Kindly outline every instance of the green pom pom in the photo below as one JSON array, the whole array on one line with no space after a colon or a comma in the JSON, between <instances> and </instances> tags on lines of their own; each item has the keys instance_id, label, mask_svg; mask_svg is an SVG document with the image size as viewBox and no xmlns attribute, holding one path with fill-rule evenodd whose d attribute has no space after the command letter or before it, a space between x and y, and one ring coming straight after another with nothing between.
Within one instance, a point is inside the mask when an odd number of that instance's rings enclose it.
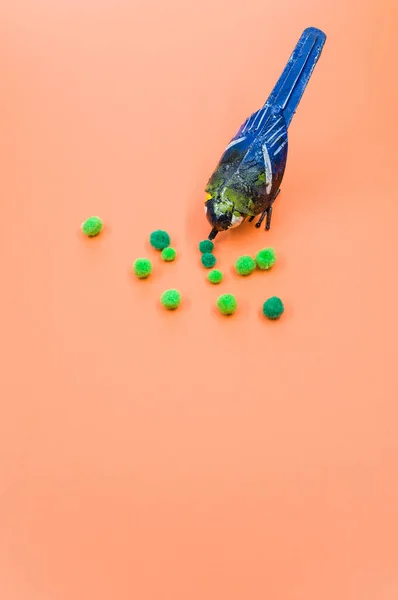
<instances>
[{"instance_id":1,"label":"green pom pom","mask_svg":"<svg viewBox=\"0 0 398 600\"><path fill-rule=\"evenodd\" d=\"M150 243L154 248L158 250L162 250L169 246L170 244L170 238L169 234L165 231L161 230L156 230L150 234Z\"/></svg>"},{"instance_id":2,"label":"green pom pom","mask_svg":"<svg viewBox=\"0 0 398 600\"><path fill-rule=\"evenodd\" d=\"M177 309L180 304L181 300L181 296L180 292L174 289L171 289L164 292L161 296L161 303L165 308L169 310L173 310Z\"/></svg>"},{"instance_id":3,"label":"green pom pom","mask_svg":"<svg viewBox=\"0 0 398 600\"><path fill-rule=\"evenodd\" d=\"M214 243L210 240L207 239L202 241L199 244L199 248L200 252L205 253L212 253L212 252L214 248Z\"/></svg>"},{"instance_id":4,"label":"green pom pom","mask_svg":"<svg viewBox=\"0 0 398 600\"><path fill-rule=\"evenodd\" d=\"M171 247L166 247L168 248L164 248L161 254L161 258L165 261L167 262L174 261L176 257L176 251L175 249Z\"/></svg>"},{"instance_id":5,"label":"green pom pom","mask_svg":"<svg viewBox=\"0 0 398 600\"><path fill-rule=\"evenodd\" d=\"M139 258L137 259L136 259L133 266L134 274L140 279L144 279L148 277L152 272L152 264L150 260L146 258Z\"/></svg>"},{"instance_id":6,"label":"green pom pom","mask_svg":"<svg viewBox=\"0 0 398 600\"><path fill-rule=\"evenodd\" d=\"M236 310L237 306L237 302L235 296L231 294L223 294L218 298L217 302L217 306L221 313L225 315L233 315Z\"/></svg>"},{"instance_id":7,"label":"green pom pom","mask_svg":"<svg viewBox=\"0 0 398 600\"><path fill-rule=\"evenodd\" d=\"M83 223L81 227L84 234L89 237L93 237L98 235L101 231L103 227L102 220L98 217L94 216L89 218Z\"/></svg>"},{"instance_id":8,"label":"green pom pom","mask_svg":"<svg viewBox=\"0 0 398 600\"><path fill-rule=\"evenodd\" d=\"M213 270L209 272L207 277L209 282L213 284L220 284L223 278L223 274L220 270L216 269Z\"/></svg>"},{"instance_id":9,"label":"green pom pom","mask_svg":"<svg viewBox=\"0 0 398 600\"><path fill-rule=\"evenodd\" d=\"M278 319L282 315L284 311L284 306L280 298L276 297L271 297L264 303L263 308L263 313L266 318L273 320Z\"/></svg>"},{"instance_id":10,"label":"green pom pom","mask_svg":"<svg viewBox=\"0 0 398 600\"><path fill-rule=\"evenodd\" d=\"M206 268L212 268L216 263L216 258L213 254L209 253L203 253L201 259L202 265Z\"/></svg>"},{"instance_id":11,"label":"green pom pom","mask_svg":"<svg viewBox=\"0 0 398 600\"><path fill-rule=\"evenodd\" d=\"M254 259L250 256L242 256L237 259L235 265L236 271L239 275L246 276L250 274L254 271L256 267L256 263Z\"/></svg>"},{"instance_id":12,"label":"green pom pom","mask_svg":"<svg viewBox=\"0 0 398 600\"><path fill-rule=\"evenodd\" d=\"M266 248L259 251L256 256L256 262L259 269L263 270L267 270L271 268L275 263L277 259L274 249L270 248Z\"/></svg>"}]
</instances>

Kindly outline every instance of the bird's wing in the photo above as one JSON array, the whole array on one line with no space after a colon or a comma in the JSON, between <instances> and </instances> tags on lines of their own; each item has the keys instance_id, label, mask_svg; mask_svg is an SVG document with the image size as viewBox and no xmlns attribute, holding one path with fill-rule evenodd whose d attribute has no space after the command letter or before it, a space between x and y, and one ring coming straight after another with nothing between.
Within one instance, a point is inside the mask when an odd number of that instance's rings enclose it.
<instances>
[{"instance_id":1,"label":"bird's wing","mask_svg":"<svg viewBox=\"0 0 398 600\"><path fill-rule=\"evenodd\" d=\"M224 152L215 171L209 181L206 191L211 192L219 188L232 178L243 167L243 171L249 165L250 161L246 161L249 154L259 146L258 150L262 152L261 147L267 140L268 134L268 130L270 130L269 136L277 135L275 137L278 142L280 134L279 128L283 128L286 135L286 131L282 115L275 115L271 107L266 106L252 114L242 125L230 142Z\"/></svg>"},{"instance_id":2,"label":"bird's wing","mask_svg":"<svg viewBox=\"0 0 398 600\"><path fill-rule=\"evenodd\" d=\"M227 150L231 148L237 144L242 142L248 138L252 141L255 136L265 127L270 115L270 110L269 106L265 106L251 115L241 126L235 135L230 142L226 149Z\"/></svg>"}]
</instances>

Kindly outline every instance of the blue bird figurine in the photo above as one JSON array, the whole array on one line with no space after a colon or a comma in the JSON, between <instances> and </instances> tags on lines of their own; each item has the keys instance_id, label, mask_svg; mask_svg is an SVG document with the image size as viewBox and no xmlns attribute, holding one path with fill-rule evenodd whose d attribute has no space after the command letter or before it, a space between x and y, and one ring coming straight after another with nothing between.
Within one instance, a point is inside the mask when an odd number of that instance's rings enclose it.
<instances>
[{"instance_id":1,"label":"blue bird figurine","mask_svg":"<svg viewBox=\"0 0 398 600\"><path fill-rule=\"evenodd\" d=\"M263 107L246 120L228 145L206 187L205 213L212 228L208 238L213 240L219 232L238 226L246 220L252 221L257 215L261 215L255 227L260 227L266 216L266 230L270 230L273 203L279 194L287 160L288 138L288 128L321 53L327 37L321 30L312 27L304 30L281 76Z\"/></svg>"}]
</instances>

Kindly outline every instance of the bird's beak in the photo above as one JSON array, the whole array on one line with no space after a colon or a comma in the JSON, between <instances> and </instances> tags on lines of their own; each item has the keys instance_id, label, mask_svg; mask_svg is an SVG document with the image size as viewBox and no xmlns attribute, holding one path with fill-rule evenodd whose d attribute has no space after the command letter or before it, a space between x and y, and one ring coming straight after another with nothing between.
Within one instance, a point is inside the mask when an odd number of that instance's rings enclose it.
<instances>
[{"instance_id":1,"label":"bird's beak","mask_svg":"<svg viewBox=\"0 0 398 600\"><path fill-rule=\"evenodd\" d=\"M216 236L218 234L218 230L215 228L213 228L210 233L208 237L209 240L213 240Z\"/></svg>"}]
</instances>

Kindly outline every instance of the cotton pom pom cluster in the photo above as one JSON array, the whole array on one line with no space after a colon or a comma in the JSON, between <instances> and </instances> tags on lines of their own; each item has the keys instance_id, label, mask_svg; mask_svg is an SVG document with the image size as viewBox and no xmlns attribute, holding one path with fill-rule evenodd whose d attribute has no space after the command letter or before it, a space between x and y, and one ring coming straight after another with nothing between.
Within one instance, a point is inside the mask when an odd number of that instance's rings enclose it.
<instances>
[{"instance_id":1,"label":"cotton pom pom cluster","mask_svg":"<svg viewBox=\"0 0 398 600\"><path fill-rule=\"evenodd\" d=\"M235 262L235 270L237 274L243 277L249 276L257 269L261 271L268 271L274 266L277 260L274 248L263 248L253 257L249 255L242 255ZM201 262L204 267L209 270L207 277L208 282L213 285L220 285L224 279L223 271L214 268L217 262L214 252L214 243L207 239L199 242L199 250L201 254ZM177 256L176 249L170 246L171 240L170 236L165 230L159 229L152 232L149 237L149 244L158 251L163 262L174 262ZM262 308L263 315L270 320L278 320L284 312L284 305L281 299L275 295L265 301ZM216 306L221 315L232 316L239 306L235 295L231 293L223 293L216 300ZM151 277L154 270L153 261L147 257L136 258L133 264L133 274L140 280L146 280ZM182 295L177 289L172 288L163 292L160 296L160 303L166 310L174 311L181 305ZM103 222L98 216L88 217L81 226L83 234L89 238L98 236L103 228Z\"/></svg>"}]
</instances>

